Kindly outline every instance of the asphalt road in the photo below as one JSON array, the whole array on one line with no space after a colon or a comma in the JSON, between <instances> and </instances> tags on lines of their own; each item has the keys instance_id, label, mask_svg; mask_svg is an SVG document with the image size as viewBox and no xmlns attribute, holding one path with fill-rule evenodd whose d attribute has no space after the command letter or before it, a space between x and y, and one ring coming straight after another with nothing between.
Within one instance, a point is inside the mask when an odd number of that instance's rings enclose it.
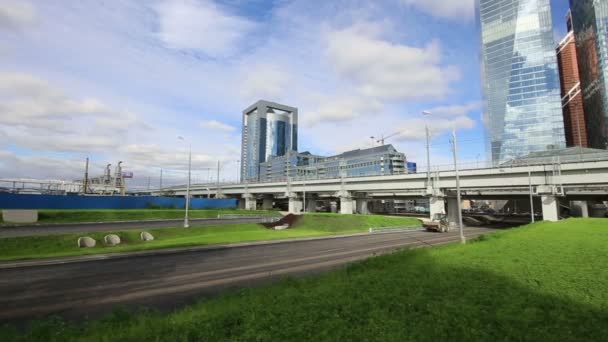
<instances>
[{"instance_id":1,"label":"asphalt road","mask_svg":"<svg viewBox=\"0 0 608 342\"><path fill-rule=\"evenodd\" d=\"M233 287L245 287L277 280L288 275L303 275L325 271L356 260L398 249L430 246L458 241L458 232L434 233L419 231L370 234L346 237L289 242L162 255L146 256L52 265L14 268L0 268L0 321L24 322L33 318L57 314L69 319L93 318L110 312L115 305L122 304L132 307L142 305L170 311L203 296L212 295ZM469 238L494 231L486 228L466 228L466 234Z\"/></svg>"},{"instance_id":2,"label":"asphalt road","mask_svg":"<svg viewBox=\"0 0 608 342\"><path fill-rule=\"evenodd\" d=\"M181 220L152 220L132 221L110 222L84 223L52 224L25 225L6 227L0 227L0 238L51 235L60 234L113 231L121 230L138 229L168 228L173 227L183 227L183 219ZM260 223L265 221L262 219L243 218L229 219L217 219L203 218L201 219L190 219L190 226L214 225L246 223Z\"/></svg>"}]
</instances>

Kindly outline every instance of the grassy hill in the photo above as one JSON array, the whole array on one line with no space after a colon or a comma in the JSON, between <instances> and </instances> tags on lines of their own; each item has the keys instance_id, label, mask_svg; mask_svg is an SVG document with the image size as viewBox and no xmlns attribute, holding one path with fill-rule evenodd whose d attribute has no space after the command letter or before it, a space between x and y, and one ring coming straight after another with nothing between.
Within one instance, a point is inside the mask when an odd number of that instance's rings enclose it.
<instances>
[{"instance_id":1,"label":"grassy hill","mask_svg":"<svg viewBox=\"0 0 608 342\"><path fill-rule=\"evenodd\" d=\"M483 237L466 245L457 244L438 248L400 252L367 260L326 275L297 280L289 279L272 286L233 292L219 298L205 300L168 315L147 312L130 315L120 310L103 320L76 325L53 320L38 322L23 336L6 327L0 334L2 340L77 341L129 341L184 340L217 341L223 340L290 341L336 341L340 340L417 341L529 340L534 341L606 341L608 333L608 219L571 219L557 223L544 222Z\"/></svg>"}]
</instances>

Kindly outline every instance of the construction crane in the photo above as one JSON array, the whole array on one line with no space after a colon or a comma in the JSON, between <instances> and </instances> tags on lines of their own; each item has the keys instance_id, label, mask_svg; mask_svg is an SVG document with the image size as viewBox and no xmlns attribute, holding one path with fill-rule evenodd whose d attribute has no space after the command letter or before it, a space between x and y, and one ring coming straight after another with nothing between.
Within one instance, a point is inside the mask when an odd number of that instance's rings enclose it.
<instances>
[{"instance_id":1,"label":"construction crane","mask_svg":"<svg viewBox=\"0 0 608 342\"><path fill-rule=\"evenodd\" d=\"M387 140L396 136L402 133L402 131L397 131L399 132L396 132L387 136L381 136L380 139L376 140L377 143L380 143L380 145L385 145L385 140ZM371 137L372 139L375 137Z\"/></svg>"}]
</instances>

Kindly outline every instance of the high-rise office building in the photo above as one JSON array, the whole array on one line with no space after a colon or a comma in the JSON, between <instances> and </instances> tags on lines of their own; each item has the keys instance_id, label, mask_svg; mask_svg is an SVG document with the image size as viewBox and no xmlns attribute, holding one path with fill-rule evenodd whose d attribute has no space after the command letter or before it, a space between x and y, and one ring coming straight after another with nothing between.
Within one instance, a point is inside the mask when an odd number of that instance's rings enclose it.
<instances>
[{"instance_id":1,"label":"high-rise office building","mask_svg":"<svg viewBox=\"0 0 608 342\"><path fill-rule=\"evenodd\" d=\"M606 79L608 75L608 0L570 0L570 5L572 16L572 24L575 37L579 71L583 100L583 106L585 111L588 142L588 147L604 149L608 148L608 99Z\"/></svg>"},{"instance_id":2,"label":"high-rise office building","mask_svg":"<svg viewBox=\"0 0 608 342\"><path fill-rule=\"evenodd\" d=\"M478 21L481 29L482 83L484 95L484 112L487 129L487 147L494 162L499 162L547 149L565 147L565 137L557 65L553 35L550 0L477 0Z\"/></svg>"},{"instance_id":3,"label":"high-rise office building","mask_svg":"<svg viewBox=\"0 0 608 342\"><path fill-rule=\"evenodd\" d=\"M268 101L260 100L243 111L242 136L241 169L241 179L244 181L258 181L260 163L266 162L271 158L285 155L288 151L297 151L297 130L298 112L297 108L291 107Z\"/></svg>"},{"instance_id":4,"label":"high-rise office building","mask_svg":"<svg viewBox=\"0 0 608 342\"><path fill-rule=\"evenodd\" d=\"M586 147L588 146L585 114L583 104L583 96L581 90L576 48L576 40L572 30L572 18L570 10L566 16L568 32L566 36L560 41L556 49L557 53L561 89L562 103L566 140L567 146L577 146Z\"/></svg>"}]
</instances>

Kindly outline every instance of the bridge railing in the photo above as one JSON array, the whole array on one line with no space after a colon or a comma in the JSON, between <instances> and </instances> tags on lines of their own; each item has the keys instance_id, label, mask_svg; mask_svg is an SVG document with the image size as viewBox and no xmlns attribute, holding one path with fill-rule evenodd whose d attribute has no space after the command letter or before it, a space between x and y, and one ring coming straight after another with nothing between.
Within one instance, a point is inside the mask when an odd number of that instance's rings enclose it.
<instances>
[{"instance_id":1,"label":"bridge railing","mask_svg":"<svg viewBox=\"0 0 608 342\"><path fill-rule=\"evenodd\" d=\"M549 166L557 163L563 165L575 163L608 161L608 152L600 152L596 153L590 153L570 154L566 156L550 156L535 158L515 159L498 164L494 164L490 161L485 160L467 161L459 161L458 166L460 171L467 171L497 169L506 170L521 167L545 165ZM329 176L319 175L286 177L270 180L250 181L246 183L250 185L276 183L299 182L322 180L341 179L333 175ZM418 165L416 172L406 172L396 173L349 175L343 179L358 179L368 177L377 177L392 176L406 174L427 174L427 168L422 165ZM454 171L454 163L446 163L448 164L431 165L431 173ZM214 191L216 185L200 184L194 184L193 187L208 187ZM220 188L225 186L238 185L243 186L244 182L238 183L226 183L220 184Z\"/></svg>"},{"instance_id":2,"label":"bridge railing","mask_svg":"<svg viewBox=\"0 0 608 342\"><path fill-rule=\"evenodd\" d=\"M422 230L422 227L418 226L408 226L404 227L400 226L397 226L393 227L375 227L369 228L369 234L378 233L403 232L412 231Z\"/></svg>"}]
</instances>

